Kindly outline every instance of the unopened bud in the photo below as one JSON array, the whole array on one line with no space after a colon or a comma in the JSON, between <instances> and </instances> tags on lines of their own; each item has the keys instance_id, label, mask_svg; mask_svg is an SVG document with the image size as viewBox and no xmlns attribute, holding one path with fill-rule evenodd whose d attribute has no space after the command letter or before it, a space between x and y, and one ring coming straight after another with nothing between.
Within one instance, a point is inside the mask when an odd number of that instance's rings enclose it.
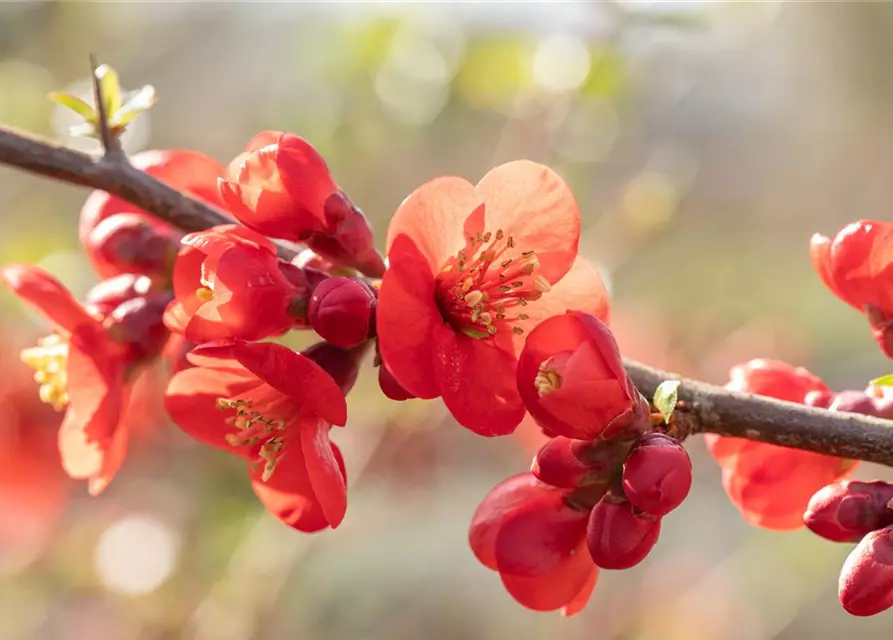
<instances>
[{"instance_id":1,"label":"unopened bud","mask_svg":"<svg viewBox=\"0 0 893 640\"><path fill-rule=\"evenodd\" d=\"M646 514L636 514L633 505L627 501L617 501L608 496L597 504L590 515L587 531L587 542L590 554L594 563L603 569L616 570L628 569L638 564L647 556L658 540L661 524L660 518Z\"/></svg>"},{"instance_id":2,"label":"unopened bud","mask_svg":"<svg viewBox=\"0 0 893 640\"><path fill-rule=\"evenodd\" d=\"M690 460L686 451L674 438L661 434L648 434L639 439L624 463L622 479L624 493L631 503L644 512L657 516L665 515L679 506L687 496L692 484L692 469Z\"/></svg>"},{"instance_id":3,"label":"unopened bud","mask_svg":"<svg viewBox=\"0 0 893 640\"><path fill-rule=\"evenodd\" d=\"M842 568L839 579L838 592L840 601L846 611L857 616L872 616L893 606L893 527L887 527L868 533L849 555Z\"/></svg>"},{"instance_id":4,"label":"unopened bud","mask_svg":"<svg viewBox=\"0 0 893 640\"><path fill-rule=\"evenodd\" d=\"M414 398L415 396L403 388L397 381L382 361L379 367L378 372L378 379L380 388L386 397L392 400L399 401L403 401Z\"/></svg>"},{"instance_id":5,"label":"unopened bud","mask_svg":"<svg viewBox=\"0 0 893 640\"><path fill-rule=\"evenodd\" d=\"M881 349L888 357L893 358L893 319L887 317L885 313L878 306L871 304L865 304L864 309L865 315L869 322L873 336Z\"/></svg>"},{"instance_id":6,"label":"unopened bud","mask_svg":"<svg viewBox=\"0 0 893 640\"><path fill-rule=\"evenodd\" d=\"M104 318L125 301L148 294L152 288L152 282L149 277L128 273L123 273L116 276L102 280L90 289L85 298L85 306L92 312Z\"/></svg>"},{"instance_id":7,"label":"unopened bud","mask_svg":"<svg viewBox=\"0 0 893 640\"><path fill-rule=\"evenodd\" d=\"M103 220L90 233L88 240L90 254L103 263L109 272L132 273L157 277L169 277L179 248L179 239L169 226L161 223L149 216L138 213L118 213Z\"/></svg>"},{"instance_id":8,"label":"unopened bud","mask_svg":"<svg viewBox=\"0 0 893 640\"><path fill-rule=\"evenodd\" d=\"M893 509L889 506L893 498L893 485L883 482L844 481L826 486L814 494L810 500L804 515L804 521L807 527L817 535L835 542L854 542L859 540L871 531L893 524Z\"/></svg>"},{"instance_id":9,"label":"unopened bud","mask_svg":"<svg viewBox=\"0 0 893 640\"><path fill-rule=\"evenodd\" d=\"M835 394L830 391L810 391L804 396L803 403L806 405L818 408L828 408L835 399Z\"/></svg>"},{"instance_id":10,"label":"unopened bud","mask_svg":"<svg viewBox=\"0 0 893 640\"><path fill-rule=\"evenodd\" d=\"M376 306L376 294L372 287L361 281L348 278L339 277L326 279L316 287L310 299L308 313L311 326L321 337L338 346L345 348L351 348L364 342L374 335L374 314Z\"/></svg>"},{"instance_id":11,"label":"unopened bud","mask_svg":"<svg viewBox=\"0 0 893 640\"><path fill-rule=\"evenodd\" d=\"M358 376L360 365L366 351L363 347L344 349L328 342L319 342L301 353L315 362L330 375L341 388L343 393L347 395L354 385Z\"/></svg>"},{"instance_id":12,"label":"unopened bud","mask_svg":"<svg viewBox=\"0 0 893 640\"><path fill-rule=\"evenodd\" d=\"M585 446L591 446L590 443L561 436L557 436L548 441L539 451L534 458L530 470L539 480L549 485L561 488L574 488L583 483L590 469L574 452L578 449Z\"/></svg>"},{"instance_id":13,"label":"unopened bud","mask_svg":"<svg viewBox=\"0 0 893 640\"><path fill-rule=\"evenodd\" d=\"M170 294L151 294L133 298L122 303L106 318L104 323L112 340L128 347L128 361L132 364L140 364L160 355L170 335L162 320L165 309L171 298Z\"/></svg>"}]
</instances>

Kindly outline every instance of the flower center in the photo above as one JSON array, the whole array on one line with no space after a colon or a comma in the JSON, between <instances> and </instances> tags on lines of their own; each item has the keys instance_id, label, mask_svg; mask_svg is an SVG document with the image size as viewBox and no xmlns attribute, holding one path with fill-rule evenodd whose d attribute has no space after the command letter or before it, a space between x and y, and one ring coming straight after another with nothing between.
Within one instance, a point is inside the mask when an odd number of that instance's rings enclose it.
<instances>
[{"instance_id":1,"label":"flower center","mask_svg":"<svg viewBox=\"0 0 893 640\"><path fill-rule=\"evenodd\" d=\"M245 399L237 399L217 398L217 408L222 411L235 411L235 415L227 418L226 422L237 429L236 433L226 434L225 439L231 445L237 447L249 447L253 449L257 448L257 459L252 463L256 465L263 464L262 480L265 482L269 480L281 458L280 454L284 446L283 432L286 425L285 421L272 419L267 417L260 413L251 409L253 401Z\"/></svg>"},{"instance_id":2,"label":"flower center","mask_svg":"<svg viewBox=\"0 0 893 640\"><path fill-rule=\"evenodd\" d=\"M441 314L454 328L473 338L487 338L495 335L501 327L517 335L525 331L512 323L529 319L519 308L537 300L551 288L547 280L537 272L540 264L534 251L526 251L515 257L503 259L504 254L515 247L513 236L506 236L501 229L494 233L486 232L468 238L465 248L449 259L436 278L436 295Z\"/></svg>"},{"instance_id":3,"label":"flower center","mask_svg":"<svg viewBox=\"0 0 893 640\"><path fill-rule=\"evenodd\" d=\"M67 373L68 343L58 335L52 334L38 340L38 346L22 350L20 357L22 361L35 370L34 379L39 385L39 396L42 402L50 404L56 411L60 411L66 407L69 401L67 390Z\"/></svg>"},{"instance_id":4,"label":"flower center","mask_svg":"<svg viewBox=\"0 0 893 640\"><path fill-rule=\"evenodd\" d=\"M534 380L534 384L540 397L543 397L561 387L563 379L560 373L555 369L549 366L552 360L551 358L541 363L536 376Z\"/></svg>"}]
</instances>

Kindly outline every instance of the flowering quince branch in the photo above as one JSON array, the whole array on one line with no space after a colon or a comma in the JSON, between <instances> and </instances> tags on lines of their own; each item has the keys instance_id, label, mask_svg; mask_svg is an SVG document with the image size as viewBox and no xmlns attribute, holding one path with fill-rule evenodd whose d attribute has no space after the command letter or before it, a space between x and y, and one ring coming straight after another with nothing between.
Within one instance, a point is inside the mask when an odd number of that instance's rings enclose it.
<instances>
[{"instance_id":1,"label":"flowering quince branch","mask_svg":"<svg viewBox=\"0 0 893 640\"><path fill-rule=\"evenodd\" d=\"M722 387L684 378L626 359L624 363L629 376L644 395L649 398L663 381L674 379L681 381L678 391L679 402L672 419L673 433L681 438L700 433L708 433L763 442L842 458L863 460L893 467L893 424L887 419L852 413L835 413L819 408L797 405L772 398L743 393Z\"/></svg>"},{"instance_id":2,"label":"flowering quince branch","mask_svg":"<svg viewBox=\"0 0 893 640\"><path fill-rule=\"evenodd\" d=\"M253 490L268 511L291 528L309 533L339 526L348 508L345 463L329 432L347 425L347 397L366 354L374 349L381 391L392 400L441 398L458 424L484 437L510 435L528 414L549 438L526 471L504 480L484 497L469 526L469 545L482 564L498 573L511 597L530 609L575 614L586 604L601 570L624 570L642 562L658 541L662 521L687 498L693 470L682 440L700 432L721 468L723 487L748 523L777 531L807 527L832 541L859 542L840 574L840 600L855 615L873 615L893 605L893 490L889 485L848 481L860 459L893 466L893 389L880 378L865 389L834 392L810 371L773 360L754 360L734 367L725 388L685 379L622 358L609 326L608 294L597 272L578 253L581 215L565 180L545 165L519 160L493 168L476 185L457 177L436 177L403 200L387 227L387 262L375 249L371 227L309 142L291 133L263 131L226 167L195 151L146 152L127 159L117 138L133 118L155 102L151 86L122 96L115 71L92 60L95 108L69 94L53 93L50 98L80 114L86 122L77 130L102 140L104 152L98 159L0 126L0 163L94 189L81 211L78 238L100 281L80 303L52 276L28 264L0 266L5 287L42 312L53 332L21 356L36 372L40 399L65 415L57 439L65 471L98 495L108 486L127 454L134 383L151 365L166 360L171 373L163 398L172 421L194 439L242 458ZM814 267L830 291L862 313L882 351L893 357L893 224L859 220L831 238L815 235L809 251ZM267 339L311 328L323 340L299 353Z\"/></svg>"}]
</instances>

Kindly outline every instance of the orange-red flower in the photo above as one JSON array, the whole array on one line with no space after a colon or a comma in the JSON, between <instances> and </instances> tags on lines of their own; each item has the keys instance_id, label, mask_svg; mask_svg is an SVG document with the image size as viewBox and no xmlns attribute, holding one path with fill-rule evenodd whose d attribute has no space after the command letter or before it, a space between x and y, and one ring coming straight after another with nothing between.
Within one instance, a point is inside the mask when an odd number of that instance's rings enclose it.
<instances>
[{"instance_id":1,"label":"orange-red flower","mask_svg":"<svg viewBox=\"0 0 893 640\"><path fill-rule=\"evenodd\" d=\"M307 326L306 308L310 292L304 271L278 258L273 244L266 237L239 225L221 225L205 231L186 235L173 270L173 282L175 297L165 316L166 326L195 343L224 339L243 339L252 341L283 334L290 329Z\"/></svg>"},{"instance_id":2,"label":"orange-red flower","mask_svg":"<svg viewBox=\"0 0 893 640\"><path fill-rule=\"evenodd\" d=\"M845 226L832 239L816 233L810 241L810 256L814 267L825 284L837 297L866 315L878 344L888 357L893 358L893 223L879 221L861 220Z\"/></svg>"},{"instance_id":3,"label":"orange-red flower","mask_svg":"<svg viewBox=\"0 0 893 640\"><path fill-rule=\"evenodd\" d=\"M803 526L803 516L812 495L823 486L844 478L850 474L856 466L856 462L810 452L736 438L729 438L709 434L705 436L709 449L721 466L723 485L730 499L739 509L748 523L768 529L793 530ZM826 394L831 393L821 380L802 367L795 367L779 361L759 359L732 368L727 388L737 391L764 395L791 402L803 403L809 394Z\"/></svg>"},{"instance_id":4,"label":"orange-red flower","mask_svg":"<svg viewBox=\"0 0 893 640\"><path fill-rule=\"evenodd\" d=\"M122 463L126 454L129 430L124 416L132 384L144 364L160 352L168 336L161 324L161 316L166 299L155 296L143 296L125 300L106 315L99 315L100 303L92 305L95 315L82 305L52 276L35 267L20 265L7 265L0 272L7 286L17 295L39 310L53 326L53 333L40 341L39 346L22 351L22 360L36 370L35 379L40 385L40 399L60 411L67 410L59 431L59 445L64 469L72 478L87 479L89 492L95 496L105 489Z\"/></svg>"},{"instance_id":5,"label":"orange-red flower","mask_svg":"<svg viewBox=\"0 0 893 640\"><path fill-rule=\"evenodd\" d=\"M355 268L373 277L380 277L384 270L384 263L375 250L372 231L364 215L334 181L324 160L312 145L296 135L277 131L263 131L248 143L245 151L230 163L226 179L221 179L219 185L220 195L233 214L244 224L267 236L305 243L318 253L338 263Z\"/></svg>"},{"instance_id":6,"label":"orange-red flower","mask_svg":"<svg viewBox=\"0 0 893 640\"><path fill-rule=\"evenodd\" d=\"M547 433L583 440L606 438L634 427L637 422L649 428L649 407L625 371L616 341L606 325L590 314L569 311L544 320L530 332L520 357L517 372L517 386L527 410Z\"/></svg>"},{"instance_id":7,"label":"orange-red flower","mask_svg":"<svg viewBox=\"0 0 893 640\"><path fill-rule=\"evenodd\" d=\"M346 421L346 403L340 385L311 358L274 343L236 343L213 343L199 347L188 356L196 366L179 372L171 379L165 399L165 406L172 419L185 431L198 440L247 459L253 488L265 507L283 522L301 531L313 532L340 524L346 511L346 483L341 454L328 437L332 425L344 425Z\"/></svg>"},{"instance_id":8,"label":"orange-red flower","mask_svg":"<svg viewBox=\"0 0 893 640\"><path fill-rule=\"evenodd\" d=\"M540 482L531 473L522 473L504 480L486 496L474 514L469 532L469 542L475 555L482 564L499 573L507 590L513 598L526 607L538 611L551 611L561 609L564 615L573 615L584 607L594 589L598 571L587 550L586 534L589 510L575 510L564 501L564 491Z\"/></svg>"},{"instance_id":9,"label":"orange-red flower","mask_svg":"<svg viewBox=\"0 0 893 640\"><path fill-rule=\"evenodd\" d=\"M175 189L186 192L214 206L223 207L223 203L217 191L217 179L224 174L224 168L215 160L199 152L187 150L152 150L136 154L129 159L134 166ZM117 213L136 212L150 217L152 226L160 233L178 235L168 224L153 218L127 201L103 191L93 191L81 209L78 232L80 243L98 274L102 277L109 277L120 273L117 265L109 261L95 248L90 236L102 221Z\"/></svg>"},{"instance_id":10,"label":"orange-red flower","mask_svg":"<svg viewBox=\"0 0 893 640\"><path fill-rule=\"evenodd\" d=\"M547 167L528 161L517 161L494 168L476 186L458 177L438 178L420 187L400 205L389 225L387 243L390 266L382 281L377 312L377 327L381 359L402 388L420 398L441 397L459 423L484 436L510 434L524 417L525 410L515 380L518 357L528 331L544 319L573 308L606 320L608 311L607 293L598 274L577 254L580 220L576 203L566 183Z\"/></svg>"}]
</instances>

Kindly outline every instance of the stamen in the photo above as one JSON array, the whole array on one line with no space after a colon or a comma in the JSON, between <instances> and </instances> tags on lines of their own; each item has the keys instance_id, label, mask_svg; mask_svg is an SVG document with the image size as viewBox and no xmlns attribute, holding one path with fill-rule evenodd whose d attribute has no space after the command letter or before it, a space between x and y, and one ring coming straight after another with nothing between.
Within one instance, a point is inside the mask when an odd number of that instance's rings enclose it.
<instances>
[{"instance_id":1,"label":"stamen","mask_svg":"<svg viewBox=\"0 0 893 640\"><path fill-rule=\"evenodd\" d=\"M561 387L563 381L561 376L556 370L549 367L550 359L542 362L535 378L534 383L540 397L547 395L552 392Z\"/></svg>"},{"instance_id":2,"label":"stamen","mask_svg":"<svg viewBox=\"0 0 893 640\"><path fill-rule=\"evenodd\" d=\"M67 392L67 371L68 343L55 334L43 338L38 341L38 346L22 350L20 356L22 361L27 365L35 370L34 379L39 385L39 397L42 402L49 404L57 411L63 410L69 402L69 396Z\"/></svg>"}]
</instances>

